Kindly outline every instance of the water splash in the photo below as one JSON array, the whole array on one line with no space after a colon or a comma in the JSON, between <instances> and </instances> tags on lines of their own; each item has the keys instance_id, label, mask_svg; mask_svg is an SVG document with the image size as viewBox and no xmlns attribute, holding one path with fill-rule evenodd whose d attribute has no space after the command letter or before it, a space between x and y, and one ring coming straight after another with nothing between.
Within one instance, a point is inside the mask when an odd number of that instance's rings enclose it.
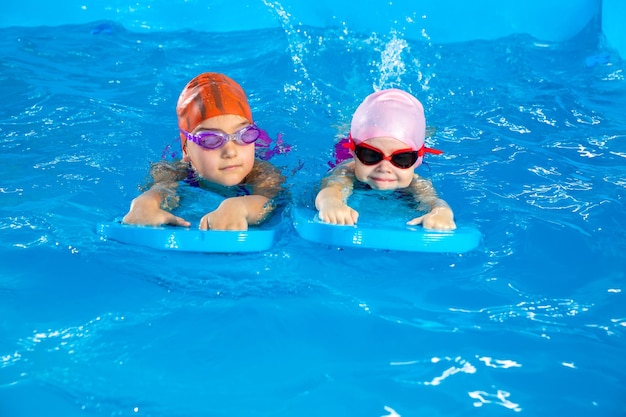
<instances>
[{"instance_id":1,"label":"water splash","mask_svg":"<svg viewBox=\"0 0 626 417\"><path fill-rule=\"evenodd\" d=\"M407 71L402 55L404 50L408 48L408 44L406 40L399 38L394 34L391 40L386 43L383 50L381 51L380 62L378 66L379 78L378 82L373 85L375 91L383 89L395 87L402 88L402 77Z\"/></svg>"},{"instance_id":2,"label":"water splash","mask_svg":"<svg viewBox=\"0 0 626 417\"><path fill-rule=\"evenodd\" d=\"M304 91L309 91L311 96L308 100L319 101L322 96L320 91L315 84L310 75L305 63L305 58L309 53L307 45L312 42L312 38L304 28L294 26L292 15L284 9L282 5L276 1L263 0L263 2L268 9L276 15L288 39L288 47L295 72L300 75L300 80L294 85L285 85L285 93L294 92L301 96ZM308 88L304 88L303 83L306 83ZM298 97L301 99L307 100L306 97Z\"/></svg>"}]
</instances>

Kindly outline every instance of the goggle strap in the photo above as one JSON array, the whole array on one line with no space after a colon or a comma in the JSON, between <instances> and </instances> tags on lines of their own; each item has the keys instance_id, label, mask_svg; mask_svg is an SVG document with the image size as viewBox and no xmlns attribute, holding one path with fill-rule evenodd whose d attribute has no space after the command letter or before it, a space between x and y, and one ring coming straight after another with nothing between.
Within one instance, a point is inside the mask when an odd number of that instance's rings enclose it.
<instances>
[{"instance_id":1,"label":"goggle strap","mask_svg":"<svg viewBox=\"0 0 626 417\"><path fill-rule=\"evenodd\" d=\"M429 148L425 146L423 146L418 152L418 156L421 157L423 157L425 153L434 154L439 155L445 153L442 151L437 149L431 148Z\"/></svg>"},{"instance_id":2,"label":"goggle strap","mask_svg":"<svg viewBox=\"0 0 626 417\"><path fill-rule=\"evenodd\" d=\"M340 140L343 142L341 145L341 146L352 151L354 151L356 145L350 133L348 137L349 138L344 138Z\"/></svg>"}]
</instances>

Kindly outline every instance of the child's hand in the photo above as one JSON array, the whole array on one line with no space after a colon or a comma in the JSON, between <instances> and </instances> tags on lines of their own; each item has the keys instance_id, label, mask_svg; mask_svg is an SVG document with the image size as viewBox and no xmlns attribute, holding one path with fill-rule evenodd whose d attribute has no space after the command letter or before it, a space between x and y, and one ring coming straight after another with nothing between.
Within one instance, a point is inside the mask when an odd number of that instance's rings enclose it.
<instances>
[{"instance_id":1,"label":"child's hand","mask_svg":"<svg viewBox=\"0 0 626 417\"><path fill-rule=\"evenodd\" d=\"M324 204L322 209L319 210L318 217L322 222L341 225L353 225L357 223L359 213L347 205L337 201L336 203L330 203Z\"/></svg>"},{"instance_id":2,"label":"child's hand","mask_svg":"<svg viewBox=\"0 0 626 417\"><path fill-rule=\"evenodd\" d=\"M411 220L406 225L417 225L422 224L424 228L446 230L452 230L456 229L456 225L454 221L454 216L452 210L447 207L436 207L428 213L424 215Z\"/></svg>"},{"instance_id":3,"label":"child's hand","mask_svg":"<svg viewBox=\"0 0 626 417\"><path fill-rule=\"evenodd\" d=\"M191 224L182 218L160 208L159 201L146 194L143 194L132 201L130 210L124 217L122 222L127 224L146 225L155 226L167 224L170 225L187 227Z\"/></svg>"},{"instance_id":4,"label":"child's hand","mask_svg":"<svg viewBox=\"0 0 626 417\"><path fill-rule=\"evenodd\" d=\"M204 215L200 221L200 230L226 230L243 231L248 230L248 220L247 222L248 210L242 199L234 198L230 198L223 201L217 209Z\"/></svg>"}]
</instances>

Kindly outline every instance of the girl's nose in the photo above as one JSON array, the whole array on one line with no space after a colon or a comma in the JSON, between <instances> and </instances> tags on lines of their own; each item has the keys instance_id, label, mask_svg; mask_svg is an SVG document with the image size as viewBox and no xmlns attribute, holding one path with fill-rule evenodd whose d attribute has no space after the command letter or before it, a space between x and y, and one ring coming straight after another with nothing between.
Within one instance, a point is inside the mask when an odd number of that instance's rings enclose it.
<instances>
[{"instance_id":1,"label":"girl's nose","mask_svg":"<svg viewBox=\"0 0 626 417\"><path fill-rule=\"evenodd\" d=\"M391 172L392 169L392 165L390 161L386 160L382 160L377 166L376 169L380 172Z\"/></svg>"},{"instance_id":2,"label":"girl's nose","mask_svg":"<svg viewBox=\"0 0 626 417\"><path fill-rule=\"evenodd\" d=\"M231 140L226 143L222 148L222 152L221 153L223 158L232 158L237 156L237 149L238 145L236 143Z\"/></svg>"}]
</instances>

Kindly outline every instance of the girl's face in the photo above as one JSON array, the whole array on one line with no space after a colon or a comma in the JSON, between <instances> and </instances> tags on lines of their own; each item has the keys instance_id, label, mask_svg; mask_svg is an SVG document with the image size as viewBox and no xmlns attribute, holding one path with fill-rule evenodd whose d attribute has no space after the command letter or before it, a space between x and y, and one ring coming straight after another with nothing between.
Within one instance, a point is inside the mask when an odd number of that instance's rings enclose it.
<instances>
[{"instance_id":1,"label":"girl's face","mask_svg":"<svg viewBox=\"0 0 626 417\"><path fill-rule=\"evenodd\" d=\"M184 161L190 162L196 173L206 180L225 186L233 186L241 183L253 168L255 157L255 144L239 145L230 140L220 148L212 150L204 148L188 139L182 154ZM190 133L195 134L204 130L219 130L231 135L251 123L239 115L221 115L204 120Z\"/></svg>"},{"instance_id":2,"label":"girl's face","mask_svg":"<svg viewBox=\"0 0 626 417\"><path fill-rule=\"evenodd\" d=\"M375 165L366 165L360 162L352 150L355 163L355 168L354 170L356 179L364 183L368 184L371 188L379 190L391 190L408 187L411 183L414 177L414 171L416 163L409 168L405 169L399 168L395 166L388 160L383 160L379 163ZM370 146L378 149L388 156L397 150L407 149L407 145L401 141L391 137L379 137L370 139L363 141Z\"/></svg>"}]
</instances>

